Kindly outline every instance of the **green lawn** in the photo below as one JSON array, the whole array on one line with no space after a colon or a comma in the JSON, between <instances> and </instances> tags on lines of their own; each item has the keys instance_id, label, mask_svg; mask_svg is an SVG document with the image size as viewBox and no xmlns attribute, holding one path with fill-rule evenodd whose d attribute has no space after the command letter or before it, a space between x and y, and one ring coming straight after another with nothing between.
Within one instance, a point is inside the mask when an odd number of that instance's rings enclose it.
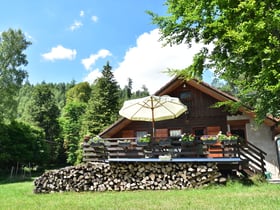
<instances>
[{"instance_id":1,"label":"green lawn","mask_svg":"<svg viewBox=\"0 0 280 210\"><path fill-rule=\"evenodd\" d=\"M26 209L30 210L35 209L96 209L119 209L123 210L130 209L164 209L168 210L179 209L231 209L270 209L280 209L280 185L274 184L263 184L248 186L243 185L239 183L232 183L226 186L214 186L202 189L184 190L156 191L141 191L119 192L89 192L77 193L73 192L63 193L41 194L33 194L33 190L34 186L32 181L23 182L0 184L0 210L13 209Z\"/></svg>"}]
</instances>

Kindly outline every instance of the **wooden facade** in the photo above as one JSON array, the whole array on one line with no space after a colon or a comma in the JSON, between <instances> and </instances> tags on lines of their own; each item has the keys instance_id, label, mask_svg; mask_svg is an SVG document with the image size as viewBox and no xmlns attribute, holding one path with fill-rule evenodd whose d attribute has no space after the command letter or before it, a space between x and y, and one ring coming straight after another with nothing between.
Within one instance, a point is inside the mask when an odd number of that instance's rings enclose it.
<instances>
[{"instance_id":1,"label":"wooden facade","mask_svg":"<svg viewBox=\"0 0 280 210\"><path fill-rule=\"evenodd\" d=\"M170 136L171 132L174 131L179 130L181 134L186 133L191 133L197 136L206 135L216 135L220 131L227 133L227 117L228 113L221 108L213 108L214 104L219 101L215 98L205 93L188 83L178 79L179 80L172 80L171 84L167 84L166 89L161 89L155 94L160 95L167 95L180 98L183 103L187 105L188 111L183 114L176 119L155 122L156 134L157 139L161 139ZM102 137L117 138L136 137L138 132L144 131L142 132L152 133L152 127L151 122L133 121L122 119L114 125L100 134ZM170 92L165 92L167 88Z\"/></svg>"}]
</instances>

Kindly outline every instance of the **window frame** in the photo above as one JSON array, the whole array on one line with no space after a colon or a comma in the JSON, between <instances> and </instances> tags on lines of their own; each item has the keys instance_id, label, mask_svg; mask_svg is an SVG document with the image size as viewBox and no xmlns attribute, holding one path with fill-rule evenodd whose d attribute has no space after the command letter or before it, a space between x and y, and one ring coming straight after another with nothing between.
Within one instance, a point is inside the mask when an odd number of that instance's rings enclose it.
<instances>
[{"instance_id":1,"label":"window frame","mask_svg":"<svg viewBox=\"0 0 280 210\"><path fill-rule=\"evenodd\" d=\"M180 128L172 129L174 128L170 129L169 130L169 136L172 137L177 137L182 135L182 129ZM178 132L178 135L171 135L172 133L170 132Z\"/></svg>"}]
</instances>

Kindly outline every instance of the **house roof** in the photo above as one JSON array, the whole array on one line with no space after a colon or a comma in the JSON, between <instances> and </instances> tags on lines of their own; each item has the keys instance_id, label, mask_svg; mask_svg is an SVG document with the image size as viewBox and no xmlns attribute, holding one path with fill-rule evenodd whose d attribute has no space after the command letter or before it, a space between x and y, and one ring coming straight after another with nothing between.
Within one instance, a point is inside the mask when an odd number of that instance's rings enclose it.
<instances>
[{"instance_id":1,"label":"house roof","mask_svg":"<svg viewBox=\"0 0 280 210\"><path fill-rule=\"evenodd\" d=\"M227 101L232 101L237 102L240 100L235 97L215 88L204 82L193 79L187 81L183 79L177 77L172 78L170 81L157 91L153 94L156 95L161 96L163 95L167 95L178 87L184 84L185 83L216 99L217 100L222 102ZM99 134L102 137L108 137L112 136L131 122L131 121L127 119L122 117L114 123ZM240 106L239 111L252 118L256 117L253 111L246 107L241 107ZM267 117L264 121L265 124L269 126L274 126L278 123L275 119L271 117Z\"/></svg>"},{"instance_id":2,"label":"house roof","mask_svg":"<svg viewBox=\"0 0 280 210\"><path fill-rule=\"evenodd\" d=\"M175 77L156 92L155 95L164 95L169 93L176 88L181 85L185 83L186 83L191 86L192 86L197 89L214 98L220 101L225 101L230 100L235 101L239 101L238 99L228 94L217 89L202 81L197 81L199 80L194 79L187 81L183 79L177 78L179 77Z\"/></svg>"}]
</instances>

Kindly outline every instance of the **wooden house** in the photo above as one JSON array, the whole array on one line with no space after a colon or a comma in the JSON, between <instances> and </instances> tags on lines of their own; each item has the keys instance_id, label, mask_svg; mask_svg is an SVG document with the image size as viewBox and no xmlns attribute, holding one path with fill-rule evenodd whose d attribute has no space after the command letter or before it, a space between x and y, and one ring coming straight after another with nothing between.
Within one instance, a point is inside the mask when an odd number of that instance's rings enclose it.
<instances>
[{"instance_id":1,"label":"wooden house","mask_svg":"<svg viewBox=\"0 0 280 210\"><path fill-rule=\"evenodd\" d=\"M229 132L240 136L244 143L253 147L252 151L260 149L266 155L264 160L266 173L269 173L274 178L279 178L279 149L275 138L280 132L279 126L277 126L277 120L267 117L262 125L255 124L254 119L254 113L249 109L244 107L240 107L238 112L234 114L229 113L223 108L212 108L216 102L227 101L238 101L238 99L217 89L212 87L206 83L195 80L186 81L178 78L175 78L158 90L155 94L160 96L167 95L180 98L183 103L187 105L188 110L176 119L155 122L156 134L157 141L173 136L177 136L186 133L194 134L198 138L204 135L215 135L220 132L225 133ZM134 121L122 118L100 133L101 138L138 138L148 133L152 133L152 127L150 122ZM251 153L245 154L246 158L257 156Z\"/></svg>"}]
</instances>

